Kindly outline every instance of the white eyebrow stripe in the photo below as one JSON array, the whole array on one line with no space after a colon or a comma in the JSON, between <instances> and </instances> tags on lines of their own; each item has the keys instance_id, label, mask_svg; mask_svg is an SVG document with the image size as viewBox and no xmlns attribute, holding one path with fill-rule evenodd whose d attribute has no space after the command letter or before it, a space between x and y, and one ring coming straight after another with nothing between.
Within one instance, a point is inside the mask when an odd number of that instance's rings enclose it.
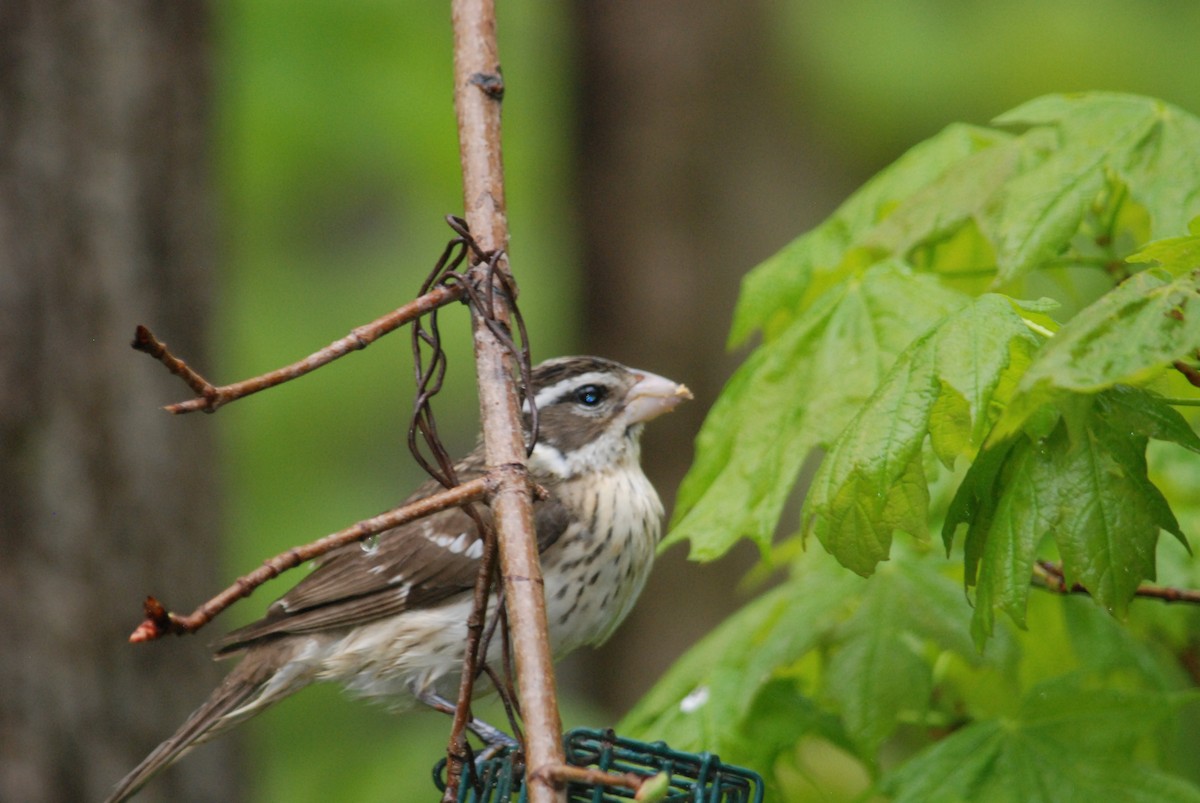
<instances>
[{"instance_id":1,"label":"white eyebrow stripe","mask_svg":"<svg viewBox=\"0 0 1200 803\"><path fill-rule=\"evenodd\" d=\"M583 374L563 379L553 385L541 389L536 395L534 399L535 404L540 408L549 404L556 400L569 388L590 384L602 385L609 388L613 387L613 377L611 373L605 372L590 372Z\"/></svg>"}]
</instances>

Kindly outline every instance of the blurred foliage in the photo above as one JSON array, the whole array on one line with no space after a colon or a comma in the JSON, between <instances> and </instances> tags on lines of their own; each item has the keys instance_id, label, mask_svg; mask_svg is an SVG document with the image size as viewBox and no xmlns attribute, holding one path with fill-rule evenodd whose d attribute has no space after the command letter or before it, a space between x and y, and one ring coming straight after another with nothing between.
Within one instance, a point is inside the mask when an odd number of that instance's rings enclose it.
<instances>
[{"instance_id":1,"label":"blurred foliage","mask_svg":"<svg viewBox=\"0 0 1200 803\"><path fill-rule=\"evenodd\" d=\"M295 360L411 297L449 235L440 218L461 208L452 98L448 3L225 0L218 2L214 147L220 173L224 245L217 365L206 372L223 382ZM1188 0L1142 3L1025 0L992 7L931 0L887 4L858 1L835 4L771 4L762 40L745 45L773 53L778 93L820 150L852 175L862 176L953 118L981 122L1023 98L1047 91L1105 88L1154 94L1189 108L1200 108L1200 88L1185 65L1191 64L1200 8ZM420 479L402 446L410 404L408 347L401 332L306 379L228 408L211 421L221 431L227 468L228 573L239 573L265 556L391 506ZM505 78L505 154L513 251L537 358L573 351L580 340L574 323L579 297L571 205L571 132L578 120L569 4L500 3L500 35ZM334 691L320 688L289 701L253 724L256 796L267 801L425 799L428 773L444 739L444 722L432 715L408 717L400 724L379 710L338 700ZM465 314L454 308L445 315L454 369L440 407L444 434L456 454L470 448L475 431ZM823 742L799 747L790 777L802 785L815 764L837 763ZM282 586L267 588L231 614L230 625L253 617ZM1167 470L1175 455L1151 449L1151 465ZM1200 517L1176 510L1184 528ZM836 753L854 776L855 760ZM412 760L412 772L399 767L398 756Z\"/></svg>"},{"instance_id":2,"label":"blurred foliage","mask_svg":"<svg viewBox=\"0 0 1200 803\"><path fill-rule=\"evenodd\" d=\"M841 156L848 166L865 163L876 169L954 120L981 123L1029 98L1053 92L1104 90L1152 95L1187 109L1200 109L1200 87L1187 67L1200 23L1200 6L1190 0L1153 0L1135 4L1114 0L1011 0L1001 3L957 3L952 0L907 0L890 3L877 0L850 0L837 3L784 2L772 8L778 24L772 28L773 42L781 64L780 76L796 102L796 115L817 134L818 144Z\"/></svg>"},{"instance_id":3,"label":"blurred foliage","mask_svg":"<svg viewBox=\"0 0 1200 803\"><path fill-rule=\"evenodd\" d=\"M997 118L997 130L956 124L916 146L847 200L829 219L746 276L735 319L735 340L759 330L763 340L730 381L698 435L698 456L680 491L670 541L686 538L701 559L719 555L741 536L752 538L788 578L737 613L680 661L623 723L638 738L664 738L678 749L716 750L772 776L784 800L796 789L776 768L814 738L861 763L864 788L904 801L1013 800L1200 800L1199 736L1180 728L1200 705L1193 655L1200 646L1200 611L1131 602L1140 583L1156 580L1158 561L1187 588L1200 586L1178 516L1193 516L1200 471L1197 392L1172 366L1200 356L1200 119L1159 100L1109 93L1043 96ZM1087 587L1091 600L1030 594L1038 557L1060 560L1067 584ZM798 533L772 542L786 500L810 456L820 463L806 488Z\"/></svg>"}]
</instances>

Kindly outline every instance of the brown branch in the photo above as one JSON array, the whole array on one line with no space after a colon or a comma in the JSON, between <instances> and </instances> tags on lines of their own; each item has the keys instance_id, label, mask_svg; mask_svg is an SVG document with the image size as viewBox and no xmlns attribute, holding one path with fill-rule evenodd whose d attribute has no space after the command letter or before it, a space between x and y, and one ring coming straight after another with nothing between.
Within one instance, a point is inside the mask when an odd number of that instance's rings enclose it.
<instances>
[{"instance_id":1,"label":"brown branch","mask_svg":"<svg viewBox=\"0 0 1200 803\"><path fill-rule=\"evenodd\" d=\"M256 570L239 578L229 587L186 616L169 612L153 597L148 597L144 604L146 618L129 637L129 642L136 643L155 640L169 633L180 635L195 632L235 602L250 595L258 587L282 573L339 547L359 541L389 529L455 506L477 500L497 489L497 477L494 472L360 522L303 546L295 547L267 560Z\"/></svg>"},{"instance_id":2,"label":"brown branch","mask_svg":"<svg viewBox=\"0 0 1200 803\"><path fill-rule=\"evenodd\" d=\"M480 669L480 663L487 658L480 655L488 602L494 581L497 547L495 533L489 529L481 534L484 539L484 548L474 588L472 610L467 622L467 636L457 704L455 708L448 752L446 790L454 790L453 797L442 796L445 803L452 803L456 800L464 762L472 760L466 738L466 727L472 717L470 703L474 695L474 685ZM497 689L503 696L503 691L498 684Z\"/></svg>"},{"instance_id":3,"label":"brown branch","mask_svg":"<svg viewBox=\"0 0 1200 803\"><path fill-rule=\"evenodd\" d=\"M1034 573L1034 583L1050 591L1062 594L1090 594L1089 590L1081 584L1067 584L1062 566L1058 563L1039 559L1035 564ZM1166 602L1176 602L1200 604L1200 590L1185 589L1151 584L1141 584L1134 593L1135 597L1154 599Z\"/></svg>"},{"instance_id":4,"label":"brown branch","mask_svg":"<svg viewBox=\"0 0 1200 803\"><path fill-rule=\"evenodd\" d=\"M1172 362L1172 366L1184 376L1190 384L1200 388L1200 370L1182 360Z\"/></svg>"},{"instance_id":5,"label":"brown branch","mask_svg":"<svg viewBox=\"0 0 1200 803\"><path fill-rule=\"evenodd\" d=\"M144 326L138 326L132 346L159 360L173 373L181 377L197 394L196 398L163 407L170 413L179 414L197 411L212 412L227 403L297 378L353 351L361 350L382 336L434 309L457 300L465 293L461 284L438 285L428 293L369 323L354 329L347 335L299 361L258 376L225 386L214 386L177 357Z\"/></svg>"},{"instance_id":6,"label":"brown branch","mask_svg":"<svg viewBox=\"0 0 1200 803\"><path fill-rule=\"evenodd\" d=\"M465 218L479 246L496 257L498 271L473 268L468 275L480 297L502 300L497 309L482 310L472 305L474 338L485 460L501 472L491 503L500 554L502 580L516 666L520 709L526 725L525 753L529 772L528 796L530 803L551 803L564 799L554 778L541 770L563 764L561 732L544 601L544 590L533 523L520 405L513 378L517 361L495 330L509 325L503 276L509 268L502 254L507 251L508 234L504 198L500 128L500 102L504 92L498 56L494 0L452 0L454 44L454 92L463 178Z\"/></svg>"},{"instance_id":7,"label":"brown branch","mask_svg":"<svg viewBox=\"0 0 1200 803\"><path fill-rule=\"evenodd\" d=\"M609 772L601 769L580 767L564 763L543 768L537 773L560 784L577 783L593 787L625 789L638 793L644 783L653 780L655 776L642 776L631 772L621 773Z\"/></svg>"},{"instance_id":8,"label":"brown branch","mask_svg":"<svg viewBox=\"0 0 1200 803\"><path fill-rule=\"evenodd\" d=\"M131 344L134 349L148 354L163 363L171 373L181 377L188 386L200 396L208 398L214 391L215 387L184 362L171 354L166 344L158 340L148 328L142 325L137 325L135 332L135 337Z\"/></svg>"},{"instance_id":9,"label":"brown branch","mask_svg":"<svg viewBox=\"0 0 1200 803\"><path fill-rule=\"evenodd\" d=\"M499 696L505 710L506 717L515 739L520 743L524 742L523 730L520 725L516 691L511 684L513 676L508 648L508 640L504 639L504 645L506 655L502 662L503 672L494 669L489 663L483 663L483 670L488 676L496 689L500 690ZM507 628L507 619L501 607L497 619Z\"/></svg>"}]
</instances>

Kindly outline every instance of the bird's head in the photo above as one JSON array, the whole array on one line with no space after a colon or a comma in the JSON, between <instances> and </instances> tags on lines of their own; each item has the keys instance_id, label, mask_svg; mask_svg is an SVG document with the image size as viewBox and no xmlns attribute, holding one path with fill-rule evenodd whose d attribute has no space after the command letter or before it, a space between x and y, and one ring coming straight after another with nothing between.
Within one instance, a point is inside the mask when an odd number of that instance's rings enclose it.
<instances>
[{"instance_id":1,"label":"bird's head","mask_svg":"<svg viewBox=\"0 0 1200 803\"><path fill-rule=\"evenodd\" d=\"M569 479L589 471L603 470L628 461L637 462L639 437L644 423L672 409L693 396L686 386L649 372L630 368L609 360L595 357L564 357L543 362L532 370L532 395L539 414L539 438L529 462L534 473Z\"/></svg>"}]
</instances>

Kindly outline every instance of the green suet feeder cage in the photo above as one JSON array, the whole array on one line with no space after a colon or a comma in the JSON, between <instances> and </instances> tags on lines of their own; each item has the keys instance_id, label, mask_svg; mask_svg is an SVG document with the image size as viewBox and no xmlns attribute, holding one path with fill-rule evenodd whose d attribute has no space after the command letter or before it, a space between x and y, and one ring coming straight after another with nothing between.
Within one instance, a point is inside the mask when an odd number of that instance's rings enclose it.
<instances>
[{"instance_id":1,"label":"green suet feeder cage","mask_svg":"<svg viewBox=\"0 0 1200 803\"><path fill-rule=\"evenodd\" d=\"M669 787L659 800L671 803L762 803L764 791L761 776L749 770L721 763L717 756L707 753L686 753L672 750L663 742L648 743L617 737L612 730L580 729L571 730L564 738L566 763L615 774L629 773L648 778L664 773ZM511 751L506 750L477 766L465 766L457 800L461 803L525 803L524 769ZM605 785L572 782L567 785L567 798L570 803L618 803L634 799L634 791ZM446 763L444 759L434 768L434 780L440 790L445 790L444 776Z\"/></svg>"}]
</instances>

